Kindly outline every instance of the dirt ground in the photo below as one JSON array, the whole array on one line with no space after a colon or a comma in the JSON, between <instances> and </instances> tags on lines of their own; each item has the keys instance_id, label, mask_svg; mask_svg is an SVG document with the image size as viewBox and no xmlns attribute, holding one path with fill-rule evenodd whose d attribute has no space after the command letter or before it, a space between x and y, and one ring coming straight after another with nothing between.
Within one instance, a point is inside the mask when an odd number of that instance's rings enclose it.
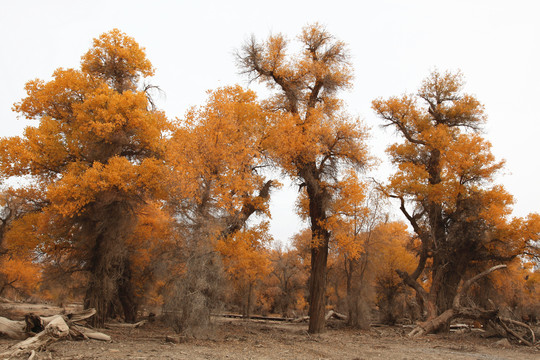
<instances>
[{"instance_id":1,"label":"dirt ground","mask_svg":"<svg viewBox=\"0 0 540 360\"><path fill-rule=\"evenodd\" d=\"M306 324L300 324L222 319L218 321L215 332L206 340L189 339L179 343L166 342L167 335L176 336L169 328L155 324L147 324L140 328L130 329L111 327L102 331L112 336L112 342L103 342L94 340L78 341L61 341L50 345L46 351L36 353L35 359L240 359L418 359L540 359L540 349L517 346L506 348L495 345L497 339L483 339L471 333L427 336L419 339L410 339L406 337L406 329L398 327L380 327L365 331L345 329L330 329L322 335L313 336L306 333ZM17 341L0 339L0 354Z\"/></svg>"},{"instance_id":2,"label":"dirt ground","mask_svg":"<svg viewBox=\"0 0 540 360\"><path fill-rule=\"evenodd\" d=\"M330 327L325 333L315 336L307 334L307 324L302 324L222 318L217 318L214 332L205 339L188 339L180 338L169 328L158 323L147 323L139 328L123 328L112 325L101 331L113 337L111 342L93 340L77 341L64 340L52 344L44 351L36 353L34 359L247 359L401 359L513 359L517 360L540 359L540 347L513 346L506 348L496 344L497 338L485 339L473 332L426 336L418 339L410 339L406 335L410 328L396 327L373 327L368 331L353 330L343 327L339 321L330 322ZM4 352L17 341L0 338L0 353ZM180 343L166 341L168 335ZM51 308L44 310L55 311Z\"/></svg>"}]
</instances>

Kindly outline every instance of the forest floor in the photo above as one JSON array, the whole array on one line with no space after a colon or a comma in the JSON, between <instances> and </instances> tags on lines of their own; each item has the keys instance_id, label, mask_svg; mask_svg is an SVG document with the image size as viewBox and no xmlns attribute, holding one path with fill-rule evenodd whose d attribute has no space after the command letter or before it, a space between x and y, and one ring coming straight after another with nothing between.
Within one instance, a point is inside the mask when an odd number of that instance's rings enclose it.
<instances>
[{"instance_id":1,"label":"forest floor","mask_svg":"<svg viewBox=\"0 0 540 360\"><path fill-rule=\"evenodd\" d=\"M350 329L342 326L340 321L330 322L328 331L319 335L308 335L306 323L301 324L256 320L217 318L215 329L206 339L183 339L174 334L172 330L158 322L148 323L138 328L126 328L111 326L100 331L112 336L112 341L106 342L93 340L77 341L63 340L49 345L45 351L36 353L34 359L234 359L415 359L513 359L517 360L540 359L540 347L510 346L505 347L496 343L501 339L494 338L486 339L473 332L430 335L415 339L409 339L406 335L410 328L398 327L374 327L365 331ZM18 341L5 339L0 339L0 354ZM180 341L174 342L166 341L167 336Z\"/></svg>"}]
</instances>

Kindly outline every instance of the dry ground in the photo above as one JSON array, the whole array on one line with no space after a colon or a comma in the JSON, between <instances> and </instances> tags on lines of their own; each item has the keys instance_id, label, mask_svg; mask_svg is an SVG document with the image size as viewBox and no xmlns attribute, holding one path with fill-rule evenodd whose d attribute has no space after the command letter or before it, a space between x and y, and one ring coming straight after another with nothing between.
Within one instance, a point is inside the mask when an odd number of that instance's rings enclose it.
<instances>
[{"instance_id":1,"label":"dry ground","mask_svg":"<svg viewBox=\"0 0 540 360\"><path fill-rule=\"evenodd\" d=\"M218 318L215 331L206 339L189 339L179 343L172 343L165 340L167 335L176 336L170 329L157 323L148 323L140 328L134 329L111 327L102 331L112 336L112 342L104 342L92 340L80 341L61 341L50 345L46 351L36 353L35 359L285 359L469 359L540 359L540 347L530 348L521 346L501 347L494 344L500 339L484 339L473 333L438 335L432 335L417 339L406 338L406 334L409 329L400 327L377 327L367 331L353 330L338 326L338 322L332 323L335 327L320 335L313 336L306 333L307 325L275 322ZM0 339L0 354L17 341Z\"/></svg>"}]
</instances>

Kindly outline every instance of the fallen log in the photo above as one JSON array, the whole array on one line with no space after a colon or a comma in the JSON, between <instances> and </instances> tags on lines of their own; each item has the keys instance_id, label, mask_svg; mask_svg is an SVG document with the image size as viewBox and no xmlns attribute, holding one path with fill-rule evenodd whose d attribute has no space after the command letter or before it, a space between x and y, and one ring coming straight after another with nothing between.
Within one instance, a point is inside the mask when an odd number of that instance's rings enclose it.
<instances>
[{"instance_id":1,"label":"fallen log","mask_svg":"<svg viewBox=\"0 0 540 360\"><path fill-rule=\"evenodd\" d=\"M0 316L0 334L11 339L21 340L25 339L29 336L26 331L26 325L25 321L14 321Z\"/></svg>"},{"instance_id":2,"label":"fallen log","mask_svg":"<svg viewBox=\"0 0 540 360\"><path fill-rule=\"evenodd\" d=\"M497 265L477 275L463 283L461 288L453 300L452 308L445 311L441 314L424 322L419 323L408 335L410 337L416 337L435 332L445 326L449 325L450 321L456 318L464 318L480 320L489 320L495 318L498 314L498 310L486 310L478 308L463 307L461 304L461 299L467 292L471 285L479 279L499 269L506 268L506 265Z\"/></svg>"},{"instance_id":3,"label":"fallen log","mask_svg":"<svg viewBox=\"0 0 540 360\"><path fill-rule=\"evenodd\" d=\"M49 321L42 332L33 337L30 337L10 347L10 351L0 354L0 356L16 356L25 352L31 352L45 347L51 343L56 341L69 335L69 327L66 323L61 315L58 315Z\"/></svg>"},{"instance_id":4,"label":"fallen log","mask_svg":"<svg viewBox=\"0 0 540 360\"><path fill-rule=\"evenodd\" d=\"M42 317L32 314L25 315L25 321L14 321L6 318L0 317L0 333L12 339L19 340L23 340L11 346L9 351L0 354L0 356L6 356L10 357L19 355L27 352L34 356L36 350L43 349L53 342L70 337L74 338L93 339L107 341L111 340L110 336L84 327L76 323L89 318L96 313L95 309L88 309L79 313Z\"/></svg>"},{"instance_id":5,"label":"fallen log","mask_svg":"<svg viewBox=\"0 0 540 360\"><path fill-rule=\"evenodd\" d=\"M524 323L515 320L500 318L500 316L497 320L502 327L506 332L508 334L515 338L520 342L528 346L534 346L536 341L534 332L529 326ZM516 325L530 331L532 335L531 337L531 341L525 339L525 336L520 335L517 330L511 329L511 325Z\"/></svg>"},{"instance_id":6,"label":"fallen log","mask_svg":"<svg viewBox=\"0 0 540 360\"><path fill-rule=\"evenodd\" d=\"M331 318L335 318L341 320L347 320L347 316L334 311L335 310L331 310L326 314L325 319L327 321Z\"/></svg>"},{"instance_id":7,"label":"fallen log","mask_svg":"<svg viewBox=\"0 0 540 360\"><path fill-rule=\"evenodd\" d=\"M476 307L465 307L461 305L461 299L466 293L472 284L481 278L499 269L506 268L506 265L497 265L477 275L463 283L463 285L458 293L454 298L452 307L438 316L418 324L408 335L410 337L416 337L435 332L445 326L449 325L450 321L457 318L461 318L477 320L487 323L501 336L505 337L510 340L515 339L520 343L530 346L535 345L536 341L534 332L527 324L517 321L499 317L499 311L493 305L494 309L484 309ZM518 330L512 329L512 326L525 329L526 334L531 333L531 340L525 338L526 335L520 334Z\"/></svg>"},{"instance_id":8,"label":"fallen log","mask_svg":"<svg viewBox=\"0 0 540 360\"><path fill-rule=\"evenodd\" d=\"M248 319L255 320L275 321L282 322L289 322L296 323L303 322L309 320L309 316L305 316L296 318L280 317L274 317L254 315L250 315ZM325 315L325 320L329 320L331 318L335 318L341 320L347 320L347 316L343 314L331 310ZM247 318L243 315L235 314L221 314L219 315L214 315L227 318L239 318L243 319ZM137 324L108 324L108 326L118 326L125 327L132 326L137 327L138 322Z\"/></svg>"},{"instance_id":9,"label":"fallen log","mask_svg":"<svg viewBox=\"0 0 540 360\"><path fill-rule=\"evenodd\" d=\"M125 328L137 328L141 327L148 322L147 320L143 320L136 323L108 323L106 324L106 328L116 327Z\"/></svg>"},{"instance_id":10,"label":"fallen log","mask_svg":"<svg viewBox=\"0 0 540 360\"><path fill-rule=\"evenodd\" d=\"M257 315L251 315L248 317L244 316L246 315L234 314L217 314L219 315L214 315L212 316L216 316L228 318L237 318L242 319L261 320L272 321L287 322L294 322L295 320L294 318L280 317L263 316Z\"/></svg>"},{"instance_id":11,"label":"fallen log","mask_svg":"<svg viewBox=\"0 0 540 360\"><path fill-rule=\"evenodd\" d=\"M297 318L291 321L294 323L296 323L307 322L309 320L309 316L304 316L302 317Z\"/></svg>"}]
</instances>

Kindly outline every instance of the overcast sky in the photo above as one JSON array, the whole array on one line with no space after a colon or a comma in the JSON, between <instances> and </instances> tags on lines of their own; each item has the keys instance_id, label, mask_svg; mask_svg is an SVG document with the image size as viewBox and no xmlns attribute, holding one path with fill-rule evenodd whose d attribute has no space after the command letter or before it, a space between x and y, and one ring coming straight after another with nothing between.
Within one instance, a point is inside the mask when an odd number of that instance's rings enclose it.
<instances>
[{"instance_id":1,"label":"overcast sky","mask_svg":"<svg viewBox=\"0 0 540 360\"><path fill-rule=\"evenodd\" d=\"M0 80L0 136L20 135L29 122L17 118L10 107L24 96L24 83L35 78L48 79L57 67L79 67L80 57L92 46L92 39L114 28L118 28L134 38L144 48L157 71L152 83L161 87L166 95L157 103L171 118L182 117L189 106L204 104L207 90L238 83L247 87L246 79L238 74L233 54L251 34L262 40L272 33L283 33L293 40L304 25L315 22L323 23L331 33L348 44L355 72L354 88L343 95L351 114L361 117L372 129L372 154L385 159L384 148L393 141L392 134L381 130L379 121L370 108L372 99L415 91L432 69L462 71L466 80L465 92L474 94L485 105L488 118L484 136L492 142L496 157L507 161L504 174L499 179L516 198L515 214L519 216L540 211L539 167L540 89L540 1L455 0L303 1L127 1L102 0L84 1L48 1L0 0ZM286 189L275 193L272 208L272 231L276 239L284 241L301 227L293 209L294 189ZM388 167L383 166L377 175L382 179L388 175Z\"/></svg>"}]
</instances>

